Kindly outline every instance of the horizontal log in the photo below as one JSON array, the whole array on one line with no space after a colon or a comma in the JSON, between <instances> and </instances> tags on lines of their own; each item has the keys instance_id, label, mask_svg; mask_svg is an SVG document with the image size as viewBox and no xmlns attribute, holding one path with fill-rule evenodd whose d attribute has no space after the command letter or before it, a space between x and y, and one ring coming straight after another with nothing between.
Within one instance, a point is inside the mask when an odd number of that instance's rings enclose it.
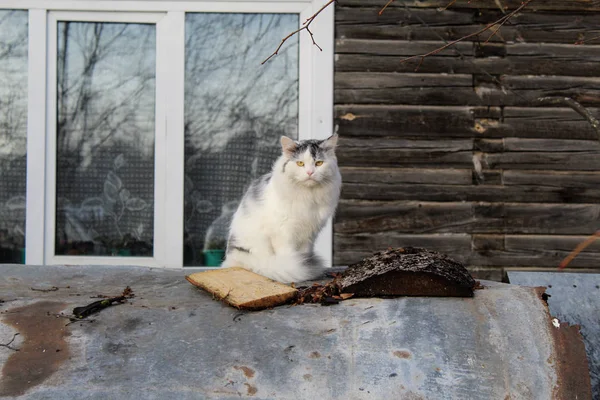
<instances>
[{"instance_id":1,"label":"horizontal log","mask_svg":"<svg viewBox=\"0 0 600 400\"><path fill-rule=\"evenodd\" d=\"M388 8L379 16L380 7L354 7L336 6L336 37L343 39L366 39L419 40L456 40L481 30L487 25L498 20L505 15L496 9L480 9L475 13L469 9L452 7L442 12L429 8ZM522 12L512 17L509 24L503 25L497 34L491 37L491 42L535 42L572 44L579 40L597 36L600 32L598 21L599 15L594 13ZM479 36L469 37L466 41L483 42L491 36L491 30Z\"/></svg>"},{"instance_id":2,"label":"horizontal log","mask_svg":"<svg viewBox=\"0 0 600 400\"><path fill-rule=\"evenodd\" d=\"M515 43L506 45L506 53L507 57L514 56L525 56L535 58L541 57L548 58L553 58L565 62L580 60L596 61L600 61L600 45L588 45L584 46L569 44L543 43Z\"/></svg>"},{"instance_id":3,"label":"horizontal log","mask_svg":"<svg viewBox=\"0 0 600 400\"><path fill-rule=\"evenodd\" d=\"M406 74L388 73L338 72L335 81L334 101L338 103L371 104L417 104L440 105L448 104L467 105L484 105L481 99L473 90L473 79L471 75L458 74L454 75L420 74L404 73Z\"/></svg>"},{"instance_id":4,"label":"horizontal log","mask_svg":"<svg viewBox=\"0 0 600 400\"><path fill-rule=\"evenodd\" d=\"M473 205L474 219L474 224L468 229L474 233L503 234L551 234L574 235L586 235L594 233L600 225L600 205L596 204L539 204L533 203L529 204L523 203L477 203Z\"/></svg>"},{"instance_id":5,"label":"horizontal log","mask_svg":"<svg viewBox=\"0 0 600 400\"><path fill-rule=\"evenodd\" d=\"M405 62L406 56L377 55L373 54L336 54L335 72L358 72L362 71L381 72L396 72L447 73L474 74L485 73L493 75L509 74L514 75L539 75L600 76L600 63L593 59L580 59L576 57L568 58L550 58L552 55L518 56L513 56L505 58L488 57L484 58L474 58L467 55L458 57L454 56L445 56L441 53L424 58L422 64L419 57ZM416 56L423 53L413 53L409 56ZM440 42L440 47L445 42Z\"/></svg>"},{"instance_id":6,"label":"horizontal log","mask_svg":"<svg viewBox=\"0 0 600 400\"><path fill-rule=\"evenodd\" d=\"M387 138L380 140L349 138L341 138L337 155L340 166L356 166L360 167L375 166L391 167L396 166L421 166L468 167L472 165L472 150L473 144L472 140L413 140L393 138Z\"/></svg>"},{"instance_id":7,"label":"horizontal log","mask_svg":"<svg viewBox=\"0 0 600 400\"><path fill-rule=\"evenodd\" d=\"M375 25L358 23L350 25L336 25L336 39L403 40L411 40L428 41L443 40L448 42L461 39L483 29L486 25L473 24L469 25L447 26L413 25ZM580 40L590 40L600 35L600 28L590 29L557 29L550 32L542 27L538 28L516 27L504 25L498 34L491 37L489 31L480 35L471 37L466 40L478 43L491 39L489 43L499 42L504 43L510 43L518 41L533 43L537 42L573 44ZM480 47L484 50L489 46L488 45Z\"/></svg>"},{"instance_id":8,"label":"horizontal log","mask_svg":"<svg viewBox=\"0 0 600 400\"><path fill-rule=\"evenodd\" d=\"M542 267L557 267L564 258L580 243L588 238L584 236L543 236L521 235L508 235L504 237L505 246L504 250L494 250L474 251L466 261L469 264L484 266L497 266L514 267L519 266ZM569 265L570 267L595 268L600 267L600 240L578 255Z\"/></svg>"},{"instance_id":9,"label":"horizontal log","mask_svg":"<svg viewBox=\"0 0 600 400\"><path fill-rule=\"evenodd\" d=\"M585 171L595 171L600 170L600 149L590 148L594 149L589 151L567 152L533 152L529 151L523 152L511 152L484 154L482 161L486 167L498 169L517 169L521 170L532 169L574 170ZM596 147L600 147L596 142Z\"/></svg>"},{"instance_id":10,"label":"horizontal log","mask_svg":"<svg viewBox=\"0 0 600 400\"><path fill-rule=\"evenodd\" d=\"M470 253L471 241L470 235L466 234L438 235L404 235L393 233L377 234L345 235L336 233L333 240L334 246L334 265L346 265L360 261L363 258L369 256L378 251L384 250L390 247L422 247L449 255L459 261L466 259Z\"/></svg>"},{"instance_id":11,"label":"horizontal log","mask_svg":"<svg viewBox=\"0 0 600 400\"><path fill-rule=\"evenodd\" d=\"M477 107L405 106L378 106L372 105L366 106L336 106L336 123L339 127L339 134L343 137L401 137L408 138L412 137L419 138L469 138L480 135L476 126L476 119L496 119L501 117L500 108Z\"/></svg>"},{"instance_id":12,"label":"horizontal log","mask_svg":"<svg viewBox=\"0 0 600 400\"><path fill-rule=\"evenodd\" d=\"M494 82L485 75L475 75L475 91L483 104L511 106L527 106L532 107L541 106L548 107L548 104L540 104L538 98L552 96L569 97L588 107L598 107L600 103L600 79L596 77L543 76L514 76L508 75L502 76Z\"/></svg>"},{"instance_id":13,"label":"horizontal log","mask_svg":"<svg viewBox=\"0 0 600 400\"><path fill-rule=\"evenodd\" d=\"M582 139L597 140L597 134L586 120L570 108L533 108L505 107L503 113L503 122L491 125L484 130L480 132L482 136L489 137L505 137L573 139ZM589 108L589 111L598 118L600 117L600 109L596 108Z\"/></svg>"},{"instance_id":14,"label":"horizontal log","mask_svg":"<svg viewBox=\"0 0 600 400\"><path fill-rule=\"evenodd\" d=\"M539 103L537 99L548 96L570 97L586 106L600 106L600 78L593 77L535 76L502 76L494 81L484 74L475 75L459 74L440 75L436 74L408 73L338 72L335 79L335 102L357 104L406 104L491 106L512 106L547 107L547 105Z\"/></svg>"},{"instance_id":15,"label":"horizontal log","mask_svg":"<svg viewBox=\"0 0 600 400\"><path fill-rule=\"evenodd\" d=\"M353 72L340 72L335 75L335 89L379 89L408 88L412 89L417 88L470 88L472 91L473 83L473 79L472 75L463 74L441 75L417 73L407 73L403 74L387 73Z\"/></svg>"},{"instance_id":16,"label":"horizontal log","mask_svg":"<svg viewBox=\"0 0 600 400\"><path fill-rule=\"evenodd\" d=\"M505 147L504 143L505 139L482 139L476 138L474 142L473 146L475 150L479 152L492 153L501 152L505 151Z\"/></svg>"},{"instance_id":17,"label":"horizontal log","mask_svg":"<svg viewBox=\"0 0 600 400\"><path fill-rule=\"evenodd\" d=\"M498 170L488 170L484 169L479 172L473 169L472 178L473 184L482 185L502 185L502 171Z\"/></svg>"},{"instance_id":18,"label":"horizontal log","mask_svg":"<svg viewBox=\"0 0 600 400\"><path fill-rule=\"evenodd\" d=\"M600 0L573 0L569 1L559 0L545 0L530 3L523 12L540 10L563 11L600 11ZM412 7L419 8L434 8L436 9L446 7L450 2L447 0L396 0L387 7L394 8ZM468 0L457 0L451 7L453 10L461 8L472 9L487 9L498 10L498 2L494 0L480 0L476 1ZM345 0L343 5L347 7L383 7L387 2L379 0ZM510 10L518 8L522 5L522 0L501 0L505 10Z\"/></svg>"},{"instance_id":19,"label":"horizontal log","mask_svg":"<svg viewBox=\"0 0 600 400\"><path fill-rule=\"evenodd\" d=\"M596 91L600 90L600 77L583 77L561 76L520 76L506 75L499 78L499 81L503 88L512 90L525 91L533 91L538 90L553 91L562 93L567 90L575 88L580 90L589 91Z\"/></svg>"},{"instance_id":20,"label":"horizontal log","mask_svg":"<svg viewBox=\"0 0 600 400\"><path fill-rule=\"evenodd\" d=\"M572 234L580 235L591 234L600 227L600 206L595 204L543 204L451 202L400 201L349 200L341 199L333 227L336 233L351 234L391 232L410 233L454 233L497 234Z\"/></svg>"},{"instance_id":21,"label":"horizontal log","mask_svg":"<svg viewBox=\"0 0 600 400\"><path fill-rule=\"evenodd\" d=\"M597 140L581 140L559 139L534 139L512 138L504 138L502 140L505 152L573 152L575 157L579 152L594 151L600 151L600 142Z\"/></svg>"},{"instance_id":22,"label":"horizontal log","mask_svg":"<svg viewBox=\"0 0 600 400\"><path fill-rule=\"evenodd\" d=\"M421 233L468 232L464 228L473 223L474 209L472 203L434 203L412 202L388 202L341 200L338 207L334 225L335 232L345 234L387 232Z\"/></svg>"},{"instance_id":23,"label":"horizontal log","mask_svg":"<svg viewBox=\"0 0 600 400\"><path fill-rule=\"evenodd\" d=\"M474 14L472 10L458 9L450 9L440 12L436 9L402 8L389 8L380 14L381 7L347 7L343 4L337 3L335 11L335 17L336 27L344 25L368 24L385 25L412 25L433 24L438 25L447 24L449 25L470 24L474 22Z\"/></svg>"},{"instance_id":24,"label":"horizontal log","mask_svg":"<svg viewBox=\"0 0 600 400\"><path fill-rule=\"evenodd\" d=\"M505 249L512 251L547 251L570 252L574 250L578 245L588 239L590 236L558 235L505 235ZM598 267L600 267L600 239L591 243L589 246L582 250L580 254L595 255L597 256L596 262Z\"/></svg>"},{"instance_id":25,"label":"horizontal log","mask_svg":"<svg viewBox=\"0 0 600 400\"><path fill-rule=\"evenodd\" d=\"M498 201L536 203L591 203L600 202L600 188L573 188L567 187L563 188L530 186L472 185L432 185L398 184L347 183L342 186L342 198L347 199L374 200L458 201L474 201L491 202Z\"/></svg>"},{"instance_id":26,"label":"horizontal log","mask_svg":"<svg viewBox=\"0 0 600 400\"><path fill-rule=\"evenodd\" d=\"M473 148L473 139L444 139L430 140L418 139L388 138L384 138L377 140L370 138L341 137L339 141L339 146L344 148L340 153L350 149L359 148L365 150L436 150L452 152L464 151L465 150L471 151Z\"/></svg>"},{"instance_id":27,"label":"horizontal log","mask_svg":"<svg viewBox=\"0 0 600 400\"><path fill-rule=\"evenodd\" d=\"M378 40L344 39L337 39L335 42L335 52L338 54L355 54L385 56L400 56L409 57L414 55L427 53L435 50L444 45L444 42L436 41L410 41ZM438 53L437 57L455 57L459 55L469 56L473 55L473 47L472 43L466 42L460 42L442 52Z\"/></svg>"},{"instance_id":28,"label":"horizontal log","mask_svg":"<svg viewBox=\"0 0 600 400\"><path fill-rule=\"evenodd\" d=\"M535 170L529 171L511 170L507 170L502 173L503 185L531 185L553 187L561 188L565 187L582 188L596 188L600 187L600 171L587 172L579 171L543 171Z\"/></svg>"},{"instance_id":29,"label":"horizontal log","mask_svg":"<svg viewBox=\"0 0 600 400\"><path fill-rule=\"evenodd\" d=\"M577 46L573 45L543 43L539 44L523 43L505 44L506 57L473 57L473 43L461 42L423 60L418 58L408 61L403 61L408 57L421 55L442 47L445 41L414 41L384 40L338 39L336 43L336 59L335 66L337 72L358 72L362 71L381 72L412 72L416 69L422 73L456 73L469 74L486 73L494 75L543 75L600 76L600 45Z\"/></svg>"},{"instance_id":30,"label":"horizontal log","mask_svg":"<svg viewBox=\"0 0 600 400\"><path fill-rule=\"evenodd\" d=\"M439 168L435 169L419 168L372 168L340 167L342 178L344 183L362 183L366 182L387 184L390 183L403 183L422 184L467 185L472 182L472 171L469 169L449 169Z\"/></svg>"}]
</instances>

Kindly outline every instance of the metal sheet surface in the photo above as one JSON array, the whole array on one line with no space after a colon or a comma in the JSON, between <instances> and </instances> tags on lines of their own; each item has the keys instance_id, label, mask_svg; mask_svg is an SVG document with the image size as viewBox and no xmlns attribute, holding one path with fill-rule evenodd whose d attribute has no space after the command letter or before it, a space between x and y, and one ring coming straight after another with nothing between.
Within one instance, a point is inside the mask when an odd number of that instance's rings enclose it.
<instances>
[{"instance_id":1,"label":"metal sheet surface","mask_svg":"<svg viewBox=\"0 0 600 400\"><path fill-rule=\"evenodd\" d=\"M557 351L555 332L547 309L536 289L490 282L472 298L433 298L351 299L333 306L306 305L243 313L214 300L185 281L183 272L134 267L60 267L0 266L0 318L0 343L5 343L20 329L30 333L17 336L13 346L29 349L29 355L0 347L0 361L4 374L0 381L0 393L31 399L187 399L209 398L230 399L244 397L267 399L513 399L589 398L589 389L565 384L561 378L564 366ZM70 312L72 308L94 301L89 297L97 294L116 295L129 284L137 295L130 303L108 308L93 316L94 322L80 322L65 327L52 321L67 322L47 310ZM52 365L42 377L35 375L36 365ZM32 375L33 381L25 375L13 376L24 365ZM48 292L32 291L53 286L60 289ZM567 344L577 346L577 331L574 339L565 339Z\"/></svg>"},{"instance_id":2,"label":"metal sheet surface","mask_svg":"<svg viewBox=\"0 0 600 400\"><path fill-rule=\"evenodd\" d=\"M593 397L600 400L600 274L551 272L532 272L510 271L508 276L511 283L526 286L542 286L547 288L546 293L550 296L547 301L552 315L561 320L573 325L580 325L580 330L584 341L589 364Z\"/></svg>"}]
</instances>

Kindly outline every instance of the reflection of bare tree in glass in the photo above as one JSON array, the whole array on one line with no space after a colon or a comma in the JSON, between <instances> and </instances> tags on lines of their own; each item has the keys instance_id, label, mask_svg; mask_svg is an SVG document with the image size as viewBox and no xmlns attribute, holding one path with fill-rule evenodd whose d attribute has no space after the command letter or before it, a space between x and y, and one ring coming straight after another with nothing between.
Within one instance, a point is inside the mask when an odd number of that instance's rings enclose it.
<instances>
[{"instance_id":1,"label":"reflection of bare tree in glass","mask_svg":"<svg viewBox=\"0 0 600 400\"><path fill-rule=\"evenodd\" d=\"M27 104L27 60L28 38L28 13L24 11L8 11L0 10L0 263L19 263L23 261L25 238L26 152Z\"/></svg>"},{"instance_id":2,"label":"reflection of bare tree in glass","mask_svg":"<svg viewBox=\"0 0 600 400\"><path fill-rule=\"evenodd\" d=\"M113 253L143 255L151 254L153 218L154 163L155 29L154 25L105 23L59 22L58 28L57 81L57 211L56 254L89 254L104 255ZM129 252L122 252L124 248L131 250L131 242L146 242ZM88 212L91 207L99 212Z\"/></svg>"},{"instance_id":3,"label":"reflection of bare tree in glass","mask_svg":"<svg viewBox=\"0 0 600 400\"><path fill-rule=\"evenodd\" d=\"M272 63L261 66L265 49L289 30L298 27L298 16L294 14L187 14L186 21L185 165L186 179L185 208L185 231L186 245L184 260L185 265L202 264L201 258L206 232L220 232L218 219L225 211L226 204L238 200L251 179L267 171L279 152L278 137L283 134L297 138L298 116L298 41L291 40ZM210 237L212 242L224 242L224 238Z\"/></svg>"}]
</instances>

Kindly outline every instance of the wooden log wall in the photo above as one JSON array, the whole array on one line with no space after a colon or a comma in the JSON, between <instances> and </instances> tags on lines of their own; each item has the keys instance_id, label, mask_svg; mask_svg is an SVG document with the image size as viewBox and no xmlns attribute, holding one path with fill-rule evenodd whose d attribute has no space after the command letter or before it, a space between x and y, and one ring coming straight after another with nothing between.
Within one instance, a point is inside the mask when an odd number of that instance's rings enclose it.
<instances>
[{"instance_id":1,"label":"wooden log wall","mask_svg":"<svg viewBox=\"0 0 600 400\"><path fill-rule=\"evenodd\" d=\"M477 277L500 280L507 269L554 269L575 246L600 228L600 142L591 125L570 108L545 106L536 101L540 96L570 96L600 118L600 38L576 46L575 42L600 36L600 0L536 0L505 24L487 45L488 32L425 59L415 72L419 60L400 62L406 57L422 54L482 28L519 6L522 0L460 0L443 12L450 0L395 0L381 15L377 15L387 0L338 0L336 11L335 98L336 128L341 137L338 154L344 182L343 191L334 227L334 264L347 265L388 246L421 246L447 253L467 264ZM600 240L579 255L570 267L587 271L600 268Z\"/></svg>"}]
</instances>

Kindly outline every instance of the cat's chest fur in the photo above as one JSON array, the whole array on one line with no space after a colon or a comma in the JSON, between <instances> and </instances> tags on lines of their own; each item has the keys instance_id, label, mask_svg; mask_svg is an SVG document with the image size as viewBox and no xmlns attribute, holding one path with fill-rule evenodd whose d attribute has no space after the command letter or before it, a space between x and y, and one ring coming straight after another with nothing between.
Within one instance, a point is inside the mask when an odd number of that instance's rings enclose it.
<instances>
[{"instance_id":1,"label":"cat's chest fur","mask_svg":"<svg viewBox=\"0 0 600 400\"><path fill-rule=\"evenodd\" d=\"M299 229L298 233L302 232L311 237L320 227L330 215L332 211L332 205L335 204L336 196L332 190L325 188L316 188L312 190L306 190L306 189L291 191L284 193L278 193L273 190L265 203L264 208L266 219L276 226Z\"/></svg>"}]
</instances>

